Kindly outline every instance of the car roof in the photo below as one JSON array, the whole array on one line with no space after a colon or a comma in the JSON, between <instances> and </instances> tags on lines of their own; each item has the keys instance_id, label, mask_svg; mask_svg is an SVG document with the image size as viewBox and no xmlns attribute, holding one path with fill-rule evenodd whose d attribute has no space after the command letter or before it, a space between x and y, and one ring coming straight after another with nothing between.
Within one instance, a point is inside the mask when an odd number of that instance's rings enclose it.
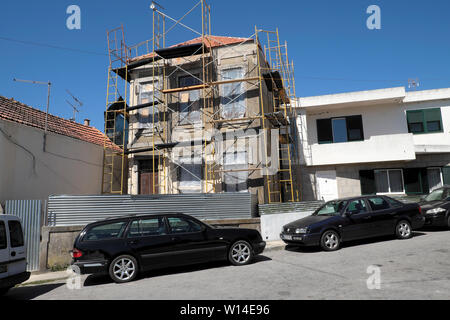
<instances>
[{"instance_id":1,"label":"car roof","mask_svg":"<svg viewBox=\"0 0 450 320\"><path fill-rule=\"evenodd\" d=\"M339 198L331 200L330 201L347 201L359 199L375 197L385 197L385 196L389 197L389 195L382 195L373 194L369 195L355 196L349 197ZM328 202L330 202L329 201L325 201Z\"/></svg>"},{"instance_id":2,"label":"car roof","mask_svg":"<svg viewBox=\"0 0 450 320\"><path fill-rule=\"evenodd\" d=\"M118 221L128 219L132 219L145 217L158 216L186 216L188 215L178 212L161 212L163 213L158 213L138 214L131 214L114 217L111 217L96 221L89 224L87 225L99 224L106 223L104 222Z\"/></svg>"}]
</instances>

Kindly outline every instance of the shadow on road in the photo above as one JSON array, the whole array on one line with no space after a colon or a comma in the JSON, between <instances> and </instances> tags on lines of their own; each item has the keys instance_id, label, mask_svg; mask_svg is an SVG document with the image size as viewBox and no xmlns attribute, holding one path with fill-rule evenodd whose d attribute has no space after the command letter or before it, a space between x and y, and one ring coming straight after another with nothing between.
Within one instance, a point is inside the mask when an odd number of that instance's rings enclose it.
<instances>
[{"instance_id":1,"label":"shadow on road","mask_svg":"<svg viewBox=\"0 0 450 320\"><path fill-rule=\"evenodd\" d=\"M154 277L177 274L187 273L210 269L224 267L236 267L231 265L228 261L216 261L212 262L192 265L171 267L167 267L167 268L148 271L141 273L138 278L139 279ZM90 275L85 279L84 286L93 286L106 284L113 283L113 280L108 275L104 274L100 274L96 275ZM257 255L251 264L273 260L263 255Z\"/></svg>"},{"instance_id":2,"label":"shadow on road","mask_svg":"<svg viewBox=\"0 0 450 320\"><path fill-rule=\"evenodd\" d=\"M1 297L2 300L31 300L42 295L47 293L61 286L65 285L65 283L51 283L53 284L32 285L16 287L9 290L7 294Z\"/></svg>"},{"instance_id":3,"label":"shadow on road","mask_svg":"<svg viewBox=\"0 0 450 320\"><path fill-rule=\"evenodd\" d=\"M388 235L390 236L384 236L365 239L355 240L341 243L341 248L349 248L357 246L364 245L381 242L384 242L396 240L398 239L394 236ZM324 251L318 246L309 246L305 247L292 245L286 245L285 249L286 251L310 253L319 252ZM414 231L412 237L417 237L421 236L426 235L426 233Z\"/></svg>"}]
</instances>

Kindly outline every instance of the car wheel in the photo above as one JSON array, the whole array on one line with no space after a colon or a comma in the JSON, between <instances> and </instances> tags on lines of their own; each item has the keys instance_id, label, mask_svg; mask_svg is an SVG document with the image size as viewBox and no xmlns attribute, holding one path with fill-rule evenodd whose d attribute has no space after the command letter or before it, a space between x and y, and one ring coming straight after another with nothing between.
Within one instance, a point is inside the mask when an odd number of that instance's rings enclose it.
<instances>
[{"instance_id":1,"label":"car wheel","mask_svg":"<svg viewBox=\"0 0 450 320\"><path fill-rule=\"evenodd\" d=\"M340 237L339 235L336 231L330 230L323 232L320 243L323 250L328 251L334 251L339 249L340 245Z\"/></svg>"},{"instance_id":2,"label":"car wheel","mask_svg":"<svg viewBox=\"0 0 450 320\"><path fill-rule=\"evenodd\" d=\"M405 220L399 221L396 227L396 234L399 239L407 239L411 237L412 235L412 230L411 226L409 222Z\"/></svg>"},{"instance_id":3,"label":"car wheel","mask_svg":"<svg viewBox=\"0 0 450 320\"><path fill-rule=\"evenodd\" d=\"M122 283L129 282L135 279L137 275L138 271L138 264L135 258L129 255L122 255L115 258L111 263L109 267L109 274L113 281L117 283Z\"/></svg>"},{"instance_id":4,"label":"car wheel","mask_svg":"<svg viewBox=\"0 0 450 320\"><path fill-rule=\"evenodd\" d=\"M238 266L245 265L251 262L251 261L253 257L253 251L251 246L248 242L241 240L236 242L230 247L230 248L228 256L230 262L234 265Z\"/></svg>"},{"instance_id":5,"label":"car wheel","mask_svg":"<svg viewBox=\"0 0 450 320\"><path fill-rule=\"evenodd\" d=\"M447 226L450 230L450 213L447 218Z\"/></svg>"}]
</instances>

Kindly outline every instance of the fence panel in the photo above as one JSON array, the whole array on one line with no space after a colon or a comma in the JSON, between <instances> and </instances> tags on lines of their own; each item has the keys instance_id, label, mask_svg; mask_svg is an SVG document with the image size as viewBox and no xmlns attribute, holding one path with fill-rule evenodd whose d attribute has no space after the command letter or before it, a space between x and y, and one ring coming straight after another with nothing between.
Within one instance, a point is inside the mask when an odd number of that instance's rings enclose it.
<instances>
[{"instance_id":1,"label":"fence panel","mask_svg":"<svg viewBox=\"0 0 450 320\"><path fill-rule=\"evenodd\" d=\"M27 271L35 271L39 270L39 254L41 225L42 201L40 200L7 200L5 204L5 213L19 217L22 221L22 223L27 253Z\"/></svg>"}]
</instances>

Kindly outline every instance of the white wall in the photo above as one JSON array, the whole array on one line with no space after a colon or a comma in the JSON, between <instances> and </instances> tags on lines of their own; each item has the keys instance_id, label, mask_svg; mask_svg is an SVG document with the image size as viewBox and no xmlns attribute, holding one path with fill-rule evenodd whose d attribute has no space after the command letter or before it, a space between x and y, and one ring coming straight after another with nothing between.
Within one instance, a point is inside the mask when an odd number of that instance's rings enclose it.
<instances>
[{"instance_id":1,"label":"white wall","mask_svg":"<svg viewBox=\"0 0 450 320\"><path fill-rule=\"evenodd\" d=\"M412 135L408 133L406 117L405 112L401 105L390 103L391 104L373 105L362 107L354 107L326 109L320 107L307 109L306 114L307 138L309 146L303 145L304 154L310 153L309 161L307 160L307 165L345 164L371 162L414 160L415 156L414 143ZM364 141L351 142L327 144L318 144L317 129L316 120L321 119L345 116L351 116L354 115L362 115L364 137Z\"/></svg>"},{"instance_id":2,"label":"white wall","mask_svg":"<svg viewBox=\"0 0 450 320\"><path fill-rule=\"evenodd\" d=\"M289 223L308 216L314 212L312 211L310 212L297 212L277 214L267 214L261 215L260 219L261 227L261 234L264 241L270 241L281 240L279 236L282 230L283 226Z\"/></svg>"},{"instance_id":3,"label":"white wall","mask_svg":"<svg viewBox=\"0 0 450 320\"><path fill-rule=\"evenodd\" d=\"M38 129L8 121L0 120L0 128L18 144L24 147L27 151L13 143L0 131L0 201L20 199L45 199L51 194L101 194L103 147L72 138L52 133L47 133L47 145L46 152L43 151L43 130Z\"/></svg>"}]
</instances>

